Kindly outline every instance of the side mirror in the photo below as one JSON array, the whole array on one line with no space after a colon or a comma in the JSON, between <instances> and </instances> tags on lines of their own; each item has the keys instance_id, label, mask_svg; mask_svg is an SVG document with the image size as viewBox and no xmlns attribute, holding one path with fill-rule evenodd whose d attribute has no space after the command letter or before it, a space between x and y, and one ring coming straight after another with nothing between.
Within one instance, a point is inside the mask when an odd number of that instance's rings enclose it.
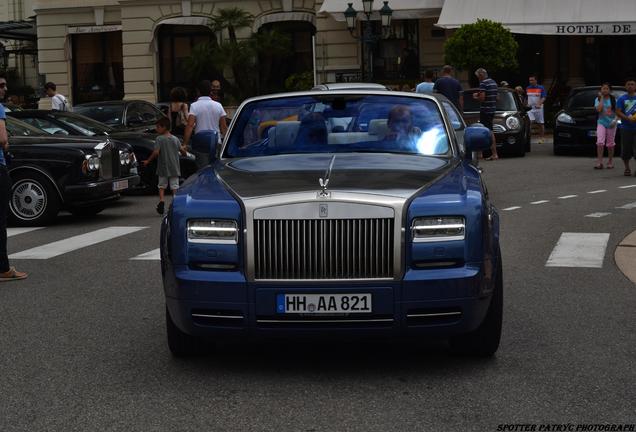
<instances>
[{"instance_id":1,"label":"side mirror","mask_svg":"<svg viewBox=\"0 0 636 432\"><path fill-rule=\"evenodd\" d=\"M192 138L192 150L197 153L202 154L208 155L208 159L210 164L214 162L217 157L218 135L216 131L209 130L205 131L202 131L196 134ZM202 158L197 157L198 164L200 164Z\"/></svg>"},{"instance_id":2,"label":"side mirror","mask_svg":"<svg viewBox=\"0 0 636 432\"><path fill-rule=\"evenodd\" d=\"M484 151L490 148L492 143L492 132L479 123L475 123L464 130L464 143L467 155L467 156L474 152Z\"/></svg>"}]
</instances>

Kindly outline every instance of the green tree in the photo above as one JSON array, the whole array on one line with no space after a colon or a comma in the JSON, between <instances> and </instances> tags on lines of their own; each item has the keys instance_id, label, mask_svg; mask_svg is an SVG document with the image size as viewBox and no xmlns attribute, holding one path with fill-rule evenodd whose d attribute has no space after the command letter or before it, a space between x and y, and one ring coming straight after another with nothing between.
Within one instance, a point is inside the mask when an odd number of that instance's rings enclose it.
<instances>
[{"instance_id":1,"label":"green tree","mask_svg":"<svg viewBox=\"0 0 636 432\"><path fill-rule=\"evenodd\" d=\"M485 19L479 19L476 23L463 25L449 37L444 46L446 63L453 65L457 68L472 71L479 67L483 67L489 72L516 70L518 66L517 58L518 44L510 31L501 24Z\"/></svg>"},{"instance_id":2,"label":"green tree","mask_svg":"<svg viewBox=\"0 0 636 432\"><path fill-rule=\"evenodd\" d=\"M221 31L227 29L230 43L237 44L236 30L240 28L249 27L252 25L254 18L251 14L237 7L220 9L212 16L212 29L215 31Z\"/></svg>"}]
</instances>

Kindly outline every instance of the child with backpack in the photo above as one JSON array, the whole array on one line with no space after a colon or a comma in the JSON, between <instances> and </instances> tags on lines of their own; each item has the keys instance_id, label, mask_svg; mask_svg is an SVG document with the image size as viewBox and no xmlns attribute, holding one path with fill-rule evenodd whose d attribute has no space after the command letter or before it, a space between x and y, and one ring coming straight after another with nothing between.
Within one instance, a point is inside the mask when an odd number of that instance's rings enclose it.
<instances>
[{"instance_id":1,"label":"child with backpack","mask_svg":"<svg viewBox=\"0 0 636 432\"><path fill-rule=\"evenodd\" d=\"M186 155L187 151L178 138L170 133L170 119L163 117L157 121L156 126L157 136L154 150L147 160L143 161L143 164L146 168L153 160L157 159L157 164L156 173L158 177L159 201L156 207L157 213L163 215L165 207L164 199L165 193L165 189L169 187L173 196L179 187L180 167L179 153Z\"/></svg>"},{"instance_id":2,"label":"child with backpack","mask_svg":"<svg viewBox=\"0 0 636 432\"><path fill-rule=\"evenodd\" d=\"M596 169L603 169L603 163L604 148L607 147L608 151L608 161L606 167L610 169L614 168L613 161L615 142L615 138L617 130L616 101L615 97L611 93L612 89L610 83L603 83L597 98L595 100L595 108L598 113L597 128L597 164L593 167Z\"/></svg>"}]
</instances>

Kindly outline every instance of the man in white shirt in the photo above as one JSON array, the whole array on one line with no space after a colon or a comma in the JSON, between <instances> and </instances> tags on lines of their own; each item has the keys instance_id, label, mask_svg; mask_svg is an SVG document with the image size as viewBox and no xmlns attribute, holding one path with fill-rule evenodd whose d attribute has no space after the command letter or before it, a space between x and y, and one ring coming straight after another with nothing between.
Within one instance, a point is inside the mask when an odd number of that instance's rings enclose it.
<instances>
[{"instance_id":1,"label":"man in white shirt","mask_svg":"<svg viewBox=\"0 0 636 432\"><path fill-rule=\"evenodd\" d=\"M57 93L56 88L56 84L52 82L48 82L45 86L46 95L51 98L52 106L52 110L65 111L70 111L70 106L67 99L61 94Z\"/></svg>"}]
</instances>

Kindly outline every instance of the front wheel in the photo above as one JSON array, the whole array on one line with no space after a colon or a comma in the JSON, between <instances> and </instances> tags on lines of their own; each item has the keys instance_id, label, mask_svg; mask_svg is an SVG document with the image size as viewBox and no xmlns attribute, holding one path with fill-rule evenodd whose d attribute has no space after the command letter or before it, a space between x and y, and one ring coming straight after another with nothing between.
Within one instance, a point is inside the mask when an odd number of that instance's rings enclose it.
<instances>
[{"instance_id":1,"label":"front wheel","mask_svg":"<svg viewBox=\"0 0 636 432\"><path fill-rule=\"evenodd\" d=\"M19 173L13 177L13 184L11 188L9 206L10 212L9 216L11 221L14 225L25 226L36 226L45 225L52 221L58 213L60 208L60 199L54 186L49 179L39 173L27 171Z\"/></svg>"},{"instance_id":2,"label":"front wheel","mask_svg":"<svg viewBox=\"0 0 636 432\"><path fill-rule=\"evenodd\" d=\"M490 305L483 321L477 329L469 333L453 337L450 342L451 349L454 353L478 357L490 357L495 354L499 346L502 326L503 304L503 288L502 265L500 260L493 292Z\"/></svg>"}]
</instances>

